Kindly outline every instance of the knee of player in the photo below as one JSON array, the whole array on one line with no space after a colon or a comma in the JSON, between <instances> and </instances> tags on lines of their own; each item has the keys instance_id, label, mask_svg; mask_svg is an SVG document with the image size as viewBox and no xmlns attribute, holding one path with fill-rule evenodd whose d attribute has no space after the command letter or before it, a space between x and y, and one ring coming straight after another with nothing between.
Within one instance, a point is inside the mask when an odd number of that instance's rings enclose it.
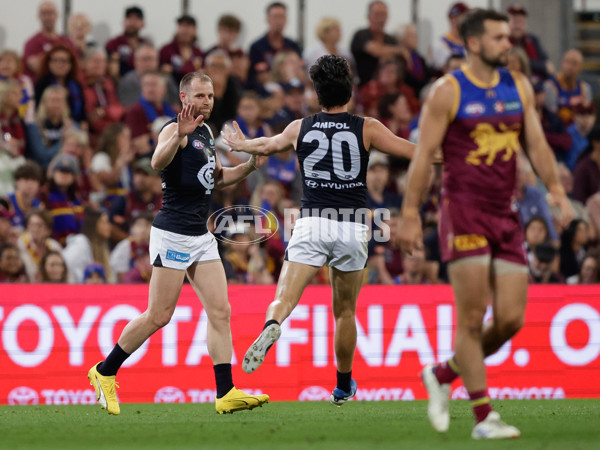
<instances>
[{"instance_id":1,"label":"knee of player","mask_svg":"<svg viewBox=\"0 0 600 450\"><path fill-rule=\"evenodd\" d=\"M174 311L161 311L159 312L148 312L149 319L155 327L159 329L165 326L170 322L173 312Z\"/></svg>"},{"instance_id":2,"label":"knee of player","mask_svg":"<svg viewBox=\"0 0 600 450\"><path fill-rule=\"evenodd\" d=\"M485 308L474 308L470 310L463 312L459 312L458 321L458 325L463 328L475 331L481 331L483 320L486 310Z\"/></svg>"},{"instance_id":3,"label":"knee of player","mask_svg":"<svg viewBox=\"0 0 600 450\"><path fill-rule=\"evenodd\" d=\"M497 327L502 335L510 337L519 331L522 327L524 323L524 319L522 315L505 318L501 318L497 319Z\"/></svg>"},{"instance_id":4,"label":"knee of player","mask_svg":"<svg viewBox=\"0 0 600 450\"><path fill-rule=\"evenodd\" d=\"M207 315L209 320L213 322L218 321L216 322L221 322L225 321L229 322L231 315L231 307L228 301L222 301L217 305L213 305L205 307Z\"/></svg>"}]
</instances>

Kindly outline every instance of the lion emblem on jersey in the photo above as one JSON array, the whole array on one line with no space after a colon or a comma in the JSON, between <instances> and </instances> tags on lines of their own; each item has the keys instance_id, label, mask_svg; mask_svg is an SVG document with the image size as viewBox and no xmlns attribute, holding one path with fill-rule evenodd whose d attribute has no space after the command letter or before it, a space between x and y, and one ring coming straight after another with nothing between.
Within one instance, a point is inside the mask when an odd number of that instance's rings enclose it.
<instances>
[{"instance_id":1,"label":"lion emblem on jersey","mask_svg":"<svg viewBox=\"0 0 600 450\"><path fill-rule=\"evenodd\" d=\"M200 182L206 189L206 194L210 194L214 187L214 176L213 176L216 165L216 157L213 155L208 157L208 161L200 170L197 175L197 177Z\"/></svg>"},{"instance_id":2,"label":"lion emblem on jersey","mask_svg":"<svg viewBox=\"0 0 600 450\"><path fill-rule=\"evenodd\" d=\"M500 152L505 151L502 161L509 161L520 148L519 139L520 124L509 127L503 124L499 125L500 132L492 125L488 123L479 123L476 128L469 134L477 146L476 150L470 151L466 158L467 163L478 166L482 163L481 157L485 157L485 164L491 166L495 161L497 156Z\"/></svg>"}]
</instances>

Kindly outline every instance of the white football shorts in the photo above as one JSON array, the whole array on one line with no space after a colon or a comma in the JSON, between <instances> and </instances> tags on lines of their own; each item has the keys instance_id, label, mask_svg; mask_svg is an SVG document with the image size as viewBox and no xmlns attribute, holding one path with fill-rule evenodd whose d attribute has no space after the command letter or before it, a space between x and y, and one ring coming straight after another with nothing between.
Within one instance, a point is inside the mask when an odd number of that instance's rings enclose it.
<instances>
[{"instance_id":1,"label":"white football shorts","mask_svg":"<svg viewBox=\"0 0 600 450\"><path fill-rule=\"evenodd\" d=\"M329 266L345 272L360 270L365 268L368 254L367 250L368 240L368 226L360 223L339 221L318 217L306 217L298 219L295 223L292 235L286 251L286 260L320 267L327 263Z\"/></svg>"},{"instance_id":2,"label":"white football shorts","mask_svg":"<svg viewBox=\"0 0 600 450\"><path fill-rule=\"evenodd\" d=\"M149 247L150 260L154 266L171 268L181 270L185 270L194 263L216 260L220 260L217 244L216 240L212 233L208 232L199 236L191 236L183 235L163 230L155 227L151 227Z\"/></svg>"}]
</instances>

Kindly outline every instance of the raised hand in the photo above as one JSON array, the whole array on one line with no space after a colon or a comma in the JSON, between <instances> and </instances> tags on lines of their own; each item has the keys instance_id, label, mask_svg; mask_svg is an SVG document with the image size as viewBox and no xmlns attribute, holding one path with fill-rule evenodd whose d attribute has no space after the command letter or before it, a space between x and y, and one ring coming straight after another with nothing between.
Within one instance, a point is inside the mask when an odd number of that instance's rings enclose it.
<instances>
[{"instance_id":1,"label":"raised hand","mask_svg":"<svg viewBox=\"0 0 600 450\"><path fill-rule=\"evenodd\" d=\"M236 120L232 121L233 131L227 124L221 132L223 138L225 143L231 148L231 151L240 151L240 147L246 139Z\"/></svg>"},{"instance_id":2,"label":"raised hand","mask_svg":"<svg viewBox=\"0 0 600 450\"><path fill-rule=\"evenodd\" d=\"M179 136L182 137L186 136L191 133L199 126L202 121L204 116L200 115L194 119L194 106L191 104L184 104L182 111L178 115L178 120L177 122L178 126L177 131Z\"/></svg>"}]
</instances>

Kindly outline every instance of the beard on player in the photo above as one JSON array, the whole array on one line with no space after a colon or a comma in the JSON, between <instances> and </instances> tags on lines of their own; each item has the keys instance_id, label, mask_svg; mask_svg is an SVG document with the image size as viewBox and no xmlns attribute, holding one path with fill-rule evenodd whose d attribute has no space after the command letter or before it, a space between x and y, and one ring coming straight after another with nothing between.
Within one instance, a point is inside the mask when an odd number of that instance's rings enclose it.
<instances>
[{"instance_id":1,"label":"beard on player","mask_svg":"<svg viewBox=\"0 0 600 450\"><path fill-rule=\"evenodd\" d=\"M500 67L505 67L508 63L508 51L499 54L494 56L487 55L485 49L482 49L480 56L481 60L486 64L491 67L495 68Z\"/></svg>"}]
</instances>

